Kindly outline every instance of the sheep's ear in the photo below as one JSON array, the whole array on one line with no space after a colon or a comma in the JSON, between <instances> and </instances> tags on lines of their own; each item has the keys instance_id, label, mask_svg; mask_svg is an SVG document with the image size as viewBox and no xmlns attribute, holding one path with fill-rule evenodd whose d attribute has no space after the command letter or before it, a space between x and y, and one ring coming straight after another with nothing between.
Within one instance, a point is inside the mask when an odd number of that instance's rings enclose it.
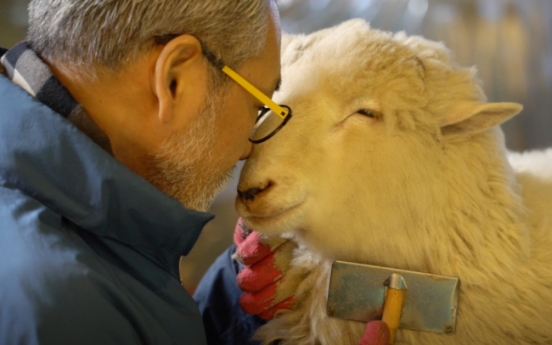
<instances>
[{"instance_id":1,"label":"sheep's ear","mask_svg":"<svg viewBox=\"0 0 552 345\"><path fill-rule=\"evenodd\" d=\"M523 105L516 103L486 103L471 101L469 102L458 102L448 109L440 124L442 135L459 134L476 134L487 130L502 123L521 112Z\"/></svg>"}]
</instances>

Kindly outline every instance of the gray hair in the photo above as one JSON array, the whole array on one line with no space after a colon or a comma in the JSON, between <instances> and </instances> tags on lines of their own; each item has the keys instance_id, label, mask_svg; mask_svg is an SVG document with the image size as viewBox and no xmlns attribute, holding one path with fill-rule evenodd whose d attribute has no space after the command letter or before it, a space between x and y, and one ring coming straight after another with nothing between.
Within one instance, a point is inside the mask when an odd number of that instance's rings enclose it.
<instances>
[{"instance_id":1,"label":"gray hair","mask_svg":"<svg viewBox=\"0 0 552 345\"><path fill-rule=\"evenodd\" d=\"M264 47L268 28L270 0L31 0L29 7L29 23L28 40L31 47L47 60L82 76L95 76L95 65L104 66L111 70L117 70L127 62L137 58L142 53L154 47L155 37L179 34L189 34L195 36L216 56L230 66L238 67L249 58L259 55Z\"/></svg>"}]
</instances>

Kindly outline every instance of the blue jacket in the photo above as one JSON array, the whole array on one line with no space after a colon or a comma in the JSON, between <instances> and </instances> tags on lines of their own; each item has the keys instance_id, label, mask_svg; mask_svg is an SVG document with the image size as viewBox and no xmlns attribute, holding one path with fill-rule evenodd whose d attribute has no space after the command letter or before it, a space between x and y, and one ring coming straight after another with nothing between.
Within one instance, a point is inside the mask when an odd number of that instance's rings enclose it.
<instances>
[{"instance_id":1,"label":"blue jacket","mask_svg":"<svg viewBox=\"0 0 552 345\"><path fill-rule=\"evenodd\" d=\"M236 277L239 270L238 263L230 257L235 250L234 245L220 255L209 269L202 279L194 295L203 318L209 345L257 345L261 343L251 340L257 328L265 323L262 319L245 313L239 305L239 298L243 292L237 287Z\"/></svg>"},{"instance_id":2,"label":"blue jacket","mask_svg":"<svg viewBox=\"0 0 552 345\"><path fill-rule=\"evenodd\" d=\"M211 215L187 210L177 201L167 196L119 163L61 116L0 75L0 344L57 344L101 345L118 344L206 344L204 328L196 303L180 285L178 277L178 259L191 249L205 223L212 219Z\"/></svg>"}]
</instances>

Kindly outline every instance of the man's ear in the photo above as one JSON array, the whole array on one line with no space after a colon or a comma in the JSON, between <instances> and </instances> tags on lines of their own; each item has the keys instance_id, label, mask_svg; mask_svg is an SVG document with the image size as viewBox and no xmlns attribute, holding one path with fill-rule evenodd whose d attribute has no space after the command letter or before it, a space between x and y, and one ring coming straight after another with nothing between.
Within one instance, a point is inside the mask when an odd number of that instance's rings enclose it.
<instances>
[{"instance_id":1,"label":"man's ear","mask_svg":"<svg viewBox=\"0 0 552 345\"><path fill-rule=\"evenodd\" d=\"M466 101L462 102L456 102L446 109L440 124L442 134L445 135L465 134L470 135L479 133L489 129L502 123L521 112L523 105L516 103L486 103L474 101Z\"/></svg>"},{"instance_id":2,"label":"man's ear","mask_svg":"<svg viewBox=\"0 0 552 345\"><path fill-rule=\"evenodd\" d=\"M203 55L201 42L193 36L189 35L180 35L168 42L162 49L155 64L153 85L159 104L158 114L159 120L165 123L169 122L173 117L173 112L174 106L182 95L183 91L191 79L193 69L198 67L197 63L202 63L202 59Z\"/></svg>"}]
</instances>

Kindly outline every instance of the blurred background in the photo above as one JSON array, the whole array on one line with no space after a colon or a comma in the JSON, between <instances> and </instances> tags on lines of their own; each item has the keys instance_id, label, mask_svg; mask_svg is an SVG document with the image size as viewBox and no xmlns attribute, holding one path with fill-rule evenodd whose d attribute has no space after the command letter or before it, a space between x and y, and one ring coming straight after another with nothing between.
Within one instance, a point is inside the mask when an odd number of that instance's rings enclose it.
<instances>
[{"instance_id":1,"label":"blurred background","mask_svg":"<svg viewBox=\"0 0 552 345\"><path fill-rule=\"evenodd\" d=\"M361 17L371 22L372 27L389 31L405 31L410 34L418 34L433 40L442 41L453 51L460 64L467 66L477 65L489 101L507 101L523 103L525 109L520 115L503 125L507 140L507 145L511 150L522 151L552 146L552 1L546 0L279 0L283 29L290 33L307 33L337 24L351 18ZM234 180L217 199L211 210L218 216L204 230L197 244L189 255L181 261L181 273L184 284L189 290L193 290L206 269L232 241L232 235L237 216L234 210L234 197L241 164L237 166ZM9 48L25 37L27 21L27 0L0 0L0 46Z\"/></svg>"}]
</instances>

